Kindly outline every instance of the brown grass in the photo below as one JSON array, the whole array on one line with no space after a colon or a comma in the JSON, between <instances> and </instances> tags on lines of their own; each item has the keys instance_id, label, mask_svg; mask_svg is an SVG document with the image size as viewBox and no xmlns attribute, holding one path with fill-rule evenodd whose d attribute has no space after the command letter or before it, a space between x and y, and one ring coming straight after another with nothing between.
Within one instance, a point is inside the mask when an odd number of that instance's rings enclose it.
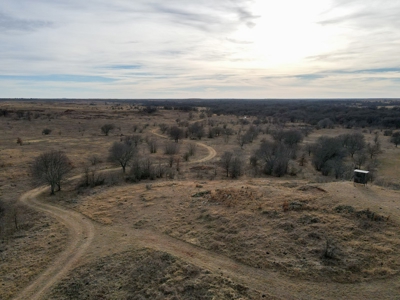
<instances>
[{"instance_id":1,"label":"brown grass","mask_svg":"<svg viewBox=\"0 0 400 300\"><path fill-rule=\"evenodd\" d=\"M11 299L15 294L18 291L44 270L53 259L64 249L67 242L67 232L65 226L56 222L49 216L33 211L26 211L23 215L27 218L21 225L23 228L6 239L2 239L0 243L0 274L1 280L0 299Z\"/></svg>"},{"instance_id":2,"label":"brown grass","mask_svg":"<svg viewBox=\"0 0 400 300\"><path fill-rule=\"evenodd\" d=\"M219 156L210 161L194 164L189 163L208 154L204 147L198 147L195 156L184 162L181 151L180 167L173 181L164 179L132 185L116 180L116 186L102 186L76 191L77 181L65 185L62 192L50 198L46 194L43 199L61 204L81 212L96 221L109 226L115 225L155 230L233 258L251 266L315 281L359 282L391 277L400 270L398 227L399 221L398 192L376 187L360 188L346 182L332 182L333 178L320 176L313 168L308 157L304 167L296 166L299 170L297 177L249 179L245 176L235 181L226 180L223 169L218 165L218 157L225 151L239 151L246 163L262 138L271 139L269 135L262 134L251 144L247 144L241 151L235 135L226 140L221 136L213 139L203 138L201 142L214 148ZM146 143L141 144L139 153L144 156L149 155L155 162L167 163L168 159L163 153L162 146L165 139L153 135L160 123L175 125L177 119L188 120L188 113L176 111L160 111L153 116L140 113L129 105L121 105L118 109L101 101L91 105L89 101L76 102L1 102L2 108L29 110L39 115L30 121L0 117L2 132L2 143L0 151L0 194L3 200L14 204L22 192L29 190L29 165L34 157L50 149L65 151L76 166L71 175L82 174L82 167L94 153L102 160L96 167L103 169L114 167L106 160L110 145L127 135L140 134L144 140L148 136L157 140L159 147L158 152L150 155ZM0 299L10 298L34 276L42 271L51 260L65 246L67 233L62 225L47 217L28 211L24 216L32 226L17 233L10 240L1 239L1 265L2 287ZM93 272L98 266L107 265L114 271L109 274L118 274L123 262L139 257L157 261L158 254L144 250L132 254L124 253L108 257L81 268L54 291L64 298L84 277L86 273L95 284L88 293L114 293L116 299L120 296L110 277ZM175 272L170 271L170 283L181 287L194 280L200 288L199 296L206 290L219 299L224 299L219 292L218 287L228 295L252 296L246 292L241 293L232 285L200 269L195 277L182 278L185 262L179 262ZM400 184L400 150L389 143L389 138L381 135L383 153L379 156L378 178L383 186L394 187ZM333 136L358 131L339 128L331 130L319 130L312 133L303 143L313 142L321 135ZM214 122L225 122L236 132L242 127L233 116L213 116ZM335 210L340 205L353 207L355 212L370 210L375 217ZM100 133L101 125L113 122L117 128L107 137ZM149 294L158 291L153 283L146 287ZM328 239L332 258L325 258ZM53 130L49 135L41 135L44 128ZM365 133L366 139L372 142L373 134ZM198 197L191 196L205 191L210 191ZM195 113L194 121L199 121L199 113ZM17 145L17 137L24 142ZM216 281L212 286L209 279Z\"/></svg>"},{"instance_id":3,"label":"brown grass","mask_svg":"<svg viewBox=\"0 0 400 300\"><path fill-rule=\"evenodd\" d=\"M292 276L318 281L356 282L391 276L398 273L399 265L396 261L399 255L397 249L400 245L400 239L393 238L399 225L387 220L387 214L366 214L367 209L355 206L353 213L340 209L341 199L330 193L320 186L310 185L300 181L288 183L277 180L252 180L237 187L239 182L219 181L201 182L201 189L199 183L169 182L154 183L151 190L145 189L145 184L120 186L109 189L93 190L93 195L78 197L77 202L73 207L100 222L157 230L196 245L228 256L251 266L264 269L273 269ZM327 239L335 249L330 259L323 257ZM282 203L287 203L287 209L282 208Z\"/></svg>"},{"instance_id":4,"label":"brown grass","mask_svg":"<svg viewBox=\"0 0 400 300\"><path fill-rule=\"evenodd\" d=\"M169 299L260 299L261 295L218 274L213 274L208 271L187 263L169 254L148 249L141 249L120 253L99 259L89 264L77 268L71 276L58 284L50 295L48 299Z\"/></svg>"}]
</instances>

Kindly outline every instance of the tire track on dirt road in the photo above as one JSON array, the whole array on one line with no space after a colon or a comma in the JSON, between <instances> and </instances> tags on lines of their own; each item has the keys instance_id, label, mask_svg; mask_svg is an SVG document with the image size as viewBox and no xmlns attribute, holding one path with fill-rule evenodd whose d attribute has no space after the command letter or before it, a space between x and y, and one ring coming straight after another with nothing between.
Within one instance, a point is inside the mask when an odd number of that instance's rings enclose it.
<instances>
[{"instance_id":1,"label":"tire track on dirt road","mask_svg":"<svg viewBox=\"0 0 400 300\"><path fill-rule=\"evenodd\" d=\"M36 199L37 195L43 192L45 188L39 188L29 191L21 196L20 201L33 209L41 211L55 218L60 222L68 227L69 233L69 241L66 248L51 264L48 268L39 275L15 297L15 300L23 300L28 299L32 300L41 299L47 293L49 289L69 272L74 267L91 243L95 235L95 230L92 222L84 216L82 214L53 205L48 204L41 202Z\"/></svg>"}]
</instances>

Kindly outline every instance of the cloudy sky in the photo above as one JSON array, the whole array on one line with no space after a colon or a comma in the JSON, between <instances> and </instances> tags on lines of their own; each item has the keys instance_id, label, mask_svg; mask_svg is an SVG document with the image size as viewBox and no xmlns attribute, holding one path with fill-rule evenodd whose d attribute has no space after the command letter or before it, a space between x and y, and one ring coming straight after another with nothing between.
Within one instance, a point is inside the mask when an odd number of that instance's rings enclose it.
<instances>
[{"instance_id":1,"label":"cloudy sky","mask_svg":"<svg viewBox=\"0 0 400 300\"><path fill-rule=\"evenodd\" d=\"M400 1L394 0L147 0L0 0L0 97L135 98L352 98L400 97Z\"/></svg>"}]
</instances>

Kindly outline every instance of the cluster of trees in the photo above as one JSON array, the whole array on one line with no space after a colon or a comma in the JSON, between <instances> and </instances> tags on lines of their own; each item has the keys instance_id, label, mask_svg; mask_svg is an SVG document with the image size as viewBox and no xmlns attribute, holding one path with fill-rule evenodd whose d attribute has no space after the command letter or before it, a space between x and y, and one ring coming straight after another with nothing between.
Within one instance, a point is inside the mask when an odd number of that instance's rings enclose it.
<instances>
[{"instance_id":1,"label":"cluster of trees","mask_svg":"<svg viewBox=\"0 0 400 300\"><path fill-rule=\"evenodd\" d=\"M304 136L301 131L292 129L293 130L276 130L271 132L273 141L263 139L258 149L256 149L250 158L250 164L256 174L264 173L265 174L279 177L288 174L296 173L292 169L290 162L298 159L299 164L303 166L306 161L306 152L310 156L313 167L323 175L331 175L341 179L348 171L358 168L367 167L371 169L375 168L377 163L376 159L377 155L381 153L381 147L378 134L376 134L373 142L367 144L363 134L359 133L343 134L336 137L321 136L314 144L307 144L300 148L300 145ZM302 155L298 157L299 150L302 150Z\"/></svg>"},{"instance_id":2,"label":"cluster of trees","mask_svg":"<svg viewBox=\"0 0 400 300\"><path fill-rule=\"evenodd\" d=\"M254 152L250 159L250 165L257 171L254 173L258 174L260 169L265 174L279 177L288 173L289 161L296 158L296 155L299 147L299 143L303 140L303 134L298 130L291 129L291 130L278 129L270 133L275 141L262 140L260 147Z\"/></svg>"},{"instance_id":3,"label":"cluster of trees","mask_svg":"<svg viewBox=\"0 0 400 300\"><path fill-rule=\"evenodd\" d=\"M394 145L395 143L396 149L397 147L400 143L400 131L393 133L390 140Z\"/></svg>"},{"instance_id":4,"label":"cluster of trees","mask_svg":"<svg viewBox=\"0 0 400 300\"><path fill-rule=\"evenodd\" d=\"M369 101L349 100L326 100L322 101L314 100L270 100L266 101L254 100L221 100L204 102L204 106L209 107L213 113L218 114L245 116L256 116L264 122L286 123L287 122L298 122L307 123L314 126L324 119L329 120L335 124L350 127L364 127L368 126L373 127L400 128L400 101L394 100Z\"/></svg>"},{"instance_id":5,"label":"cluster of trees","mask_svg":"<svg viewBox=\"0 0 400 300\"><path fill-rule=\"evenodd\" d=\"M29 110L23 111L25 110L13 110L2 108L4 109L0 109L0 117L13 117L20 120L26 120L30 121L33 119L31 118L37 119L41 116L39 112L36 112L34 113Z\"/></svg>"},{"instance_id":6,"label":"cluster of trees","mask_svg":"<svg viewBox=\"0 0 400 300\"><path fill-rule=\"evenodd\" d=\"M240 154L229 151L225 151L222 155L220 159L220 162L226 173L226 177L236 178L240 177L243 173L243 161Z\"/></svg>"},{"instance_id":7,"label":"cluster of trees","mask_svg":"<svg viewBox=\"0 0 400 300\"><path fill-rule=\"evenodd\" d=\"M381 152L381 148L378 135L376 135L373 144L366 144L364 136L360 133L353 133L351 134L345 134L334 137L321 136L311 147L310 151L313 155L312 159L312 163L316 170L321 172L324 175L333 175L337 178L341 178L347 169L362 168L366 163L368 159L373 160ZM349 158L346 165L346 160L347 156Z\"/></svg>"},{"instance_id":8,"label":"cluster of trees","mask_svg":"<svg viewBox=\"0 0 400 300\"><path fill-rule=\"evenodd\" d=\"M339 179L348 170L354 168L362 168L369 161L375 163L374 159L381 151L378 133L376 134L373 143L366 144L364 135L360 133L351 133L333 137L321 136L315 143L305 145L302 151L308 154L315 169L325 175L332 175ZM273 140L262 140L259 148L254 151L250 158L250 164L257 174L262 173L279 177L289 173L289 162L296 159L303 139L310 131L310 127L305 127L298 129L285 129L276 125L274 131L268 127L265 132L260 126L263 122L263 118L259 118L244 130L244 125L237 133L237 139L240 146L253 142L258 136L260 132L270 133ZM141 135L134 135L121 138L120 142L115 142L109 150L108 160L121 166L123 173L126 174L126 168L130 166L129 178L135 181L148 178L154 179L164 176L166 170L162 164L154 165L149 158L141 158L138 154L138 145L143 142ZM38 184L50 184L51 194L60 189L63 178L72 169L72 165L65 153L58 151L49 151L39 156L34 160L31 170L34 181ZM174 161L173 155L179 152L179 140L184 138L201 139L206 135L205 127L208 121L208 137L213 138L222 135L228 137L234 133L225 123L221 128L215 120L211 119L186 124L187 130L176 125L170 127L165 124L159 124L161 132L170 136L175 142L166 142L164 153L170 155L170 168ZM239 152L226 151L221 157L220 162L225 171L227 177L236 178L243 174L243 160ZM321 118L316 125L321 128L332 128L335 123L329 118ZM146 139L150 153L156 153L158 149L157 139ZM396 145L400 144L400 131L394 132L390 131L390 141ZM195 144L190 144L183 157L186 161L195 153ZM106 135L116 127L112 124L104 124L100 130ZM305 153L300 159L301 166L305 160ZM42 134L49 134L51 130L45 129ZM90 178L88 170L85 177ZM286 111L281 109L280 114ZM179 169L179 161L177 163Z\"/></svg>"},{"instance_id":9,"label":"cluster of trees","mask_svg":"<svg viewBox=\"0 0 400 300\"><path fill-rule=\"evenodd\" d=\"M119 142L114 142L109 150L108 161L120 166L127 179L135 182L144 179L153 179L165 176L172 178L174 175L174 171L167 168L165 164L160 163L156 164L148 157L140 157L138 149L139 142L136 135L135 136L125 137ZM46 184L50 185L51 196L60 190L66 175L72 170L73 166L71 162L65 153L61 151L48 151L35 158L31 167L31 173L33 182L37 185ZM91 156L89 160L93 166L84 165L83 169L84 173L83 180L81 186L95 186L103 184L106 179L93 167L101 160L96 156ZM169 164L170 169L175 161L177 170L179 171L179 159L176 159L172 154L176 154L179 151L178 144L171 142L167 142L165 148L166 154L171 154L171 158ZM196 148L194 144L188 144L188 156L194 155ZM150 151L154 151L154 140L150 139L148 142ZM173 150L168 148L173 145ZM130 167L129 172L127 172L127 167Z\"/></svg>"}]
</instances>

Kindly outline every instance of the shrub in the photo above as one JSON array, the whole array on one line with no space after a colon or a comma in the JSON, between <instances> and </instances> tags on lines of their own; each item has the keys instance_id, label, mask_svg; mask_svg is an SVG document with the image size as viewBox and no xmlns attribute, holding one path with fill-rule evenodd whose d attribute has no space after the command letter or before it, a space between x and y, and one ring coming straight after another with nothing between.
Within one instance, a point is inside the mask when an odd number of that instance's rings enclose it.
<instances>
[{"instance_id":1,"label":"shrub","mask_svg":"<svg viewBox=\"0 0 400 300\"><path fill-rule=\"evenodd\" d=\"M102 133L104 133L107 137L109 133L109 132L113 130L115 128L114 124L104 124L101 128Z\"/></svg>"},{"instance_id":2,"label":"shrub","mask_svg":"<svg viewBox=\"0 0 400 300\"><path fill-rule=\"evenodd\" d=\"M191 156L195 155L197 149L197 145L194 143L189 143L187 146L187 148L189 156Z\"/></svg>"},{"instance_id":3,"label":"shrub","mask_svg":"<svg viewBox=\"0 0 400 300\"><path fill-rule=\"evenodd\" d=\"M328 162L334 160L340 160L344 158L345 154L344 149L343 151L342 143L340 138L334 138L323 136L319 138L315 144L314 144L312 152L313 152L313 157L312 162L314 166L317 171L321 171L324 175L328 175L330 167Z\"/></svg>"},{"instance_id":4,"label":"shrub","mask_svg":"<svg viewBox=\"0 0 400 300\"><path fill-rule=\"evenodd\" d=\"M286 145L281 142L275 142L263 141L258 150L254 154L258 159L261 163L264 174L280 177L286 174L288 170L288 166L290 158L292 155L292 151Z\"/></svg>"},{"instance_id":5,"label":"shrub","mask_svg":"<svg viewBox=\"0 0 400 300\"><path fill-rule=\"evenodd\" d=\"M50 134L52 130L47 128L42 130L42 135L49 135Z\"/></svg>"},{"instance_id":6,"label":"shrub","mask_svg":"<svg viewBox=\"0 0 400 300\"><path fill-rule=\"evenodd\" d=\"M400 143L400 132L396 132L392 134L390 141L391 143L395 144L396 148L397 148L397 147Z\"/></svg>"},{"instance_id":7,"label":"shrub","mask_svg":"<svg viewBox=\"0 0 400 300\"><path fill-rule=\"evenodd\" d=\"M148 141L148 145L150 153L154 154L155 153L157 152L157 141L155 139L151 139Z\"/></svg>"},{"instance_id":8,"label":"shrub","mask_svg":"<svg viewBox=\"0 0 400 300\"><path fill-rule=\"evenodd\" d=\"M91 164L91 165L95 166L97 164L102 162L100 158L98 157L100 156L94 155L93 155L88 158L88 159Z\"/></svg>"},{"instance_id":9,"label":"shrub","mask_svg":"<svg viewBox=\"0 0 400 300\"><path fill-rule=\"evenodd\" d=\"M168 142L165 144L164 151L165 149L164 153L168 155L175 155L179 153L179 145L175 143L171 142Z\"/></svg>"}]
</instances>

